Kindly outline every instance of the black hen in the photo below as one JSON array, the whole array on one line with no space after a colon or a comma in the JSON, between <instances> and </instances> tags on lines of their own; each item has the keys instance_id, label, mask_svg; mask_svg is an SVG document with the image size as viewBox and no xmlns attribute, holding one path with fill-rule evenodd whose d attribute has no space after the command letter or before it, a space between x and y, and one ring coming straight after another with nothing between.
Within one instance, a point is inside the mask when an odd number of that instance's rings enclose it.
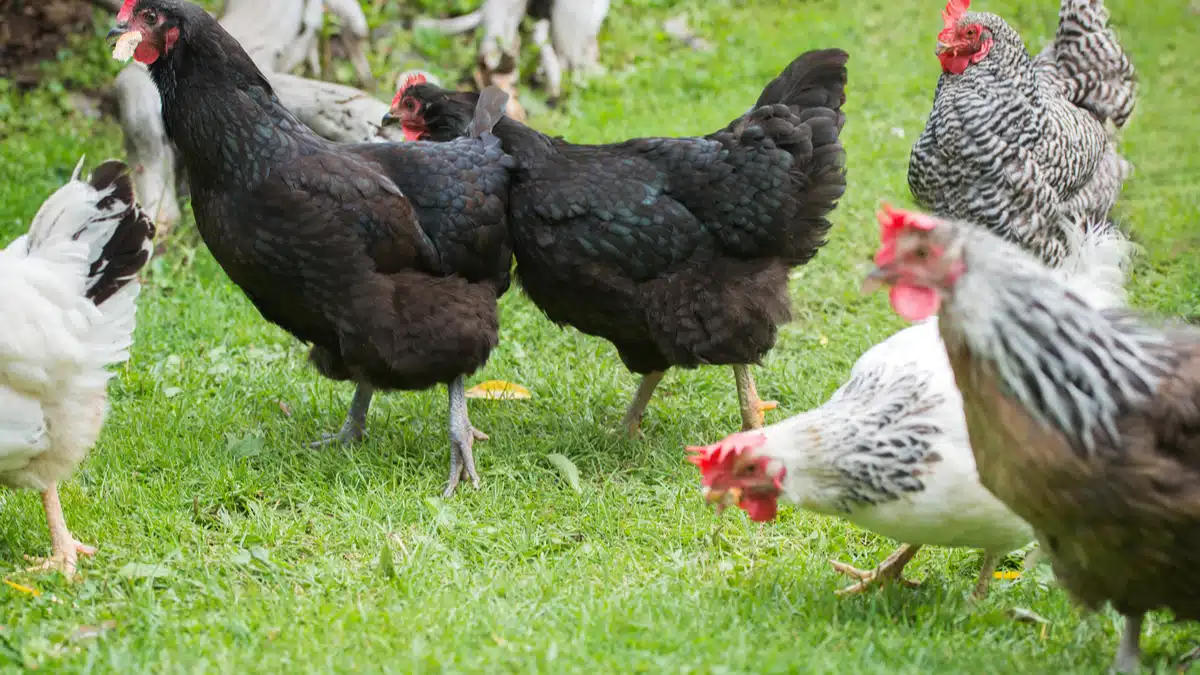
<instances>
[{"instance_id":1,"label":"black hen","mask_svg":"<svg viewBox=\"0 0 1200 675\"><path fill-rule=\"evenodd\" d=\"M547 136L505 117L494 130L518 165L511 188L509 210L519 279L532 300L554 321L612 341L628 368L645 376L624 423L635 432L654 389L668 366L734 365L745 428L762 426L762 411L747 364L757 363L775 344L778 326L791 317L787 283L789 268L808 262L822 245L831 223L825 218L845 191L845 153L840 143L848 54L832 49L802 54L766 87L754 108L719 131L702 138L645 138L608 145L575 145ZM478 94L445 91L416 77L398 93L386 121L400 122L409 138L445 141L465 135Z\"/></svg>"},{"instance_id":2,"label":"black hen","mask_svg":"<svg viewBox=\"0 0 1200 675\"><path fill-rule=\"evenodd\" d=\"M483 366L498 339L497 297L507 289L511 255L505 218L510 160L489 131L507 97L496 90L485 91L478 104L480 120L472 136L449 144L419 143L340 145L322 139L285 110L243 48L200 7L175 0L129 0L118 17L118 47L147 65L161 95L164 124L186 163L197 227L216 260L266 318L312 346L310 358L324 376L357 382L357 392L342 430L318 443L359 441L374 389L422 389L445 382L450 388L451 493L462 475L478 482L471 451L476 432L467 419L463 378Z\"/></svg>"}]
</instances>

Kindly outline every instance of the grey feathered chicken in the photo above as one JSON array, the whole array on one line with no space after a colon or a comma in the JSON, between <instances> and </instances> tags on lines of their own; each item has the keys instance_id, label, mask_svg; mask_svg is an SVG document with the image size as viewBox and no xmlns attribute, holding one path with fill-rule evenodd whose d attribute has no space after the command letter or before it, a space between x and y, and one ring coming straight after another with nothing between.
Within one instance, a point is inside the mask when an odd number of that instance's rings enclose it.
<instances>
[{"instance_id":1,"label":"grey feathered chicken","mask_svg":"<svg viewBox=\"0 0 1200 675\"><path fill-rule=\"evenodd\" d=\"M1057 266L1069 255L1067 230L1091 223L1110 228L1109 215L1131 166L1117 154L1105 123L1123 126L1134 109L1135 97L1134 68L1110 29L1102 0L1063 0L1056 39L1039 57L1031 59L1020 37L999 15L967 11L971 0L950 0L943 14L945 25L938 37L938 56L943 68L927 125L912 149L908 176L909 186L917 202L942 216L965 219L986 227L1038 255L1046 264Z\"/></svg>"},{"instance_id":2,"label":"grey feathered chicken","mask_svg":"<svg viewBox=\"0 0 1200 675\"><path fill-rule=\"evenodd\" d=\"M1061 583L1076 598L1093 609L1107 601L1127 620L1114 668L1122 673L1137 670L1139 633L1145 612L1168 607L1179 620L1200 620L1200 579L1195 572L1200 556L1200 329L1155 327L1123 310L1098 308L1025 253L978 227L896 210L882 214L883 240L869 284L889 283L892 307L905 319L918 321L938 312L939 328L962 400L970 441L982 484L1035 529Z\"/></svg>"}]
</instances>

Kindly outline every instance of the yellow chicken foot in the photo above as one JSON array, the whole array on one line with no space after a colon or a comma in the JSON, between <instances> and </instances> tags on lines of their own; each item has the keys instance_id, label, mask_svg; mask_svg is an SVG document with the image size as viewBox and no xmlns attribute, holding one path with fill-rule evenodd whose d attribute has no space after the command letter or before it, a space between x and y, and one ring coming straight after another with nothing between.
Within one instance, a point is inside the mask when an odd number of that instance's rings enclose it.
<instances>
[{"instance_id":1,"label":"yellow chicken foot","mask_svg":"<svg viewBox=\"0 0 1200 675\"><path fill-rule=\"evenodd\" d=\"M655 371L644 375L633 400L622 421L622 427L628 437L635 438L643 436L640 427L644 413L650 400L656 388L663 378L665 373L661 371Z\"/></svg>"},{"instance_id":2,"label":"yellow chicken foot","mask_svg":"<svg viewBox=\"0 0 1200 675\"><path fill-rule=\"evenodd\" d=\"M735 365L733 367L743 423L742 431L761 428L765 422L764 411L774 409L779 405L774 401L762 401L758 396L754 380L748 365Z\"/></svg>"},{"instance_id":3,"label":"yellow chicken foot","mask_svg":"<svg viewBox=\"0 0 1200 675\"><path fill-rule=\"evenodd\" d=\"M448 498L453 495L462 479L469 478L475 488L479 487L480 481L475 465L473 454L473 441L478 440L487 440L488 436L471 425L468 415L465 393L465 377L459 376L448 386L449 394L449 422L451 451L450 456L450 473L448 482L443 494L443 498Z\"/></svg>"},{"instance_id":4,"label":"yellow chicken foot","mask_svg":"<svg viewBox=\"0 0 1200 675\"><path fill-rule=\"evenodd\" d=\"M76 541L67 527L58 494L57 484L53 484L42 493L42 501L51 537L52 546L51 557L44 559L37 559L26 556L26 559L37 564L29 568L29 571L58 571L70 578L75 576L79 555L92 556L97 552L95 548Z\"/></svg>"},{"instance_id":5,"label":"yellow chicken foot","mask_svg":"<svg viewBox=\"0 0 1200 675\"><path fill-rule=\"evenodd\" d=\"M860 570L847 564L831 560L831 564L835 570L848 576L859 579L857 583L837 591L837 595L855 594L862 593L872 586L885 584L891 582L898 582L908 587L914 588L919 587L920 582L904 579L901 575L904 567L914 556L921 546L905 544L898 549L874 569L869 571Z\"/></svg>"},{"instance_id":6,"label":"yellow chicken foot","mask_svg":"<svg viewBox=\"0 0 1200 675\"><path fill-rule=\"evenodd\" d=\"M374 390L370 384L360 383L357 387L343 425L337 433L323 435L319 440L311 443L310 447L316 448L339 444L352 445L361 441L365 434L365 426Z\"/></svg>"}]
</instances>

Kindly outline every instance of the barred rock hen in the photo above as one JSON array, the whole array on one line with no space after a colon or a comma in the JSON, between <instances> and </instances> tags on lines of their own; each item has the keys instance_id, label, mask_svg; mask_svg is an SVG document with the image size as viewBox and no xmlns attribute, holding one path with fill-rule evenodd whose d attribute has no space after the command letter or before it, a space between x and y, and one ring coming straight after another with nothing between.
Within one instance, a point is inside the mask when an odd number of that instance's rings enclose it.
<instances>
[{"instance_id":1,"label":"barred rock hen","mask_svg":"<svg viewBox=\"0 0 1200 675\"><path fill-rule=\"evenodd\" d=\"M468 422L463 377L482 367L498 339L497 297L508 287L511 258L505 214L510 160L488 131L507 98L495 88L483 92L469 137L449 144L409 143L336 144L319 137L285 109L243 48L202 8L178 0L126 0L111 36L120 36L113 56L133 57L147 66L161 95L164 125L187 167L197 227L216 260L265 318L312 345L310 359L324 377L356 382L357 390L341 431L317 443L361 440L371 399L376 389L420 390L444 382L450 390L451 465L447 496L464 476L478 483L472 450L473 438L484 438Z\"/></svg>"},{"instance_id":2,"label":"barred rock hen","mask_svg":"<svg viewBox=\"0 0 1200 675\"><path fill-rule=\"evenodd\" d=\"M1072 253L1067 248L1068 231L1088 222L1107 229L1113 227L1107 217L1131 168L1117 153L1105 125L1109 121L1120 127L1130 118L1135 102L1134 68L1109 28L1102 0L1062 0L1057 38L1037 59L1031 59L1019 35L995 14L967 12L971 0L949 0L943 15L945 28L938 36L937 54L943 68L928 123L912 150L908 176L911 193L920 204L943 216L967 219L1023 246L1054 267Z\"/></svg>"},{"instance_id":3,"label":"barred rock hen","mask_svg":"<svg viewBox=\"0 0 1200 675\"><path fill-rule=\"evenodd\" d=\"M826 515L838 516L885 536L908 542L874 569L867 572L833 560L834 568L859 580L840 593L863 591L874 584L901 579L902 571L922 545L980 548L986 552L974 594L983 596L999 557L1032 541L1033 530L982 486L976 470L959 395L934 317L899 332L869 350L855 363L848 380L824 405L753 433L736 434L708 447L694 448L691 461L701 468L706 498L722 507L732 499L758 521L773 518L779 498ZM1074 248L1078 256L1056 273L1098 305L1112 306L1124 303L1122 262L1129 243L1118 233L1093 231Z\"/></svg>"},{"instance_id":4,"label":"barred rock hen","mask_svg":"<svg viewBox=\"0 0 1200 675\"><path fill-rule=\"evenodd\" d=\"M1137 669L1142 615L1157 608L1170 608L1178 619L1200 620L1200 580L1195 573L1200 548L1200 332L1193 328L1156 328L1125 311L1098 309L1019 249L976 227L915 213L891 210L880 214L883 243L867 287L888 283L892 307L907 320L920 320L940 310L940 332L962 396L970 439L983 485L1034 528L1063 586L1090 608L1109 601L1127 620L1114 668L1125 673Z\"/></svg>"},{"instance_id":5,"label":"barred rock hen","mask_svg":"<svg viewBox=\"0 0 1200 675\"><path fill-rule=\"evenodd\" d=\"M645 376L623 423L635 433L649 399L667 367L718 364L734 365L744 428L762 426L762 408L747 364L757 363L774 345L778 325L789 319L788 269L808 262L822 245L830 224L826 217L845 190L845 153L839 141L848 54L832 49L802 54L766 87L754 108L719 131L702 138L643 138L610 145L576 145L549 137L512 120L502 119L494 130L517 163L509 209L519 279L530 298L554 321L612 341L628 369ZM397 94L389 118L402 124L408 138L442 140L461 137L476 95L448 91L415 80Z\"/></svg>"},{"instance_id":6,"label":"barred rock hen","mask_svg":"<svg viewBox=\"0 0 1200 675\"><path fill-rule=\"evenodd\" d=\"M101 432L107 410L107 383L113 374L106 368L128 359L140 286L136 276L151 256L154 227L135 202L132 182L123 162L109 161L98 165L87 182L78 180L82 159L70 182L54 193L41 207L27 232L0 252L0 314L6 326L0 333L0 485L41 491L52 543L52 554L43 566L74 574L79 554L92 555L96 549L76 541L67 527L56 486L76 469Z\"/></svg>"}]
</instances>

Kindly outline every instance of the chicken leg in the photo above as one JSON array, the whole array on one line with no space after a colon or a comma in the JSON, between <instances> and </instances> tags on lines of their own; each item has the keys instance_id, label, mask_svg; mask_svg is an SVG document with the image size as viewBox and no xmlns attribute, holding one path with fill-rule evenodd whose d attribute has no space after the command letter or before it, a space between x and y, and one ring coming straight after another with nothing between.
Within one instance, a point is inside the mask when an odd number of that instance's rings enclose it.
<instances>
[{"instance_id":1,"label":"chicken leg","mask_svg":"<svg viewBox=\"0 0 1200 675\"><path fill-rule=\"evenodd\" d=\"M472 426L469 419L465 394L465 377L460 375L448 386L449 398L449 431L451 447L449 480L442 497L447 498L453 495L461 479L469 477L474 487L479 488L479 480L473 456L473 440L488 440L488 436Z\"/></svg>"},{"instance_id":2,"label":"chicken leg","mask_svg":"<svg viewBox=\"0 0 1200 675\"><path fill-rule=\"evenodd\" d=\"M656 388L666 374L662 371L655 371L643 375L635 396L622 421L622 426L629 437L638 437L642 435L640 428L644 413L650 400Z\"/></svg>"},{"instance_id":3,"label":"chicken leg","mask_svg":"<svg viewBox=\"0 0 1200 675\"><path fill-rule=\"evenodd\" d=\"M864 571L838 561L829 561L836 571L858 579L857 583L837 591L837 595L855 594L862 593L872 586L894 581L913 588L918 587L920 582L904 579L901 575L904 567L911 560L921 547L921 545L904 544L874 569L869 571Z\"/></svg>"},{"instance_id":4,"label":"chicken leg","mask_svg":"<svg viewBox=\"0 0 1200 675\"><path fill-rule=\"evenodd\" d=\"M42 494L42 501L51 537L52 547L51 557L41 560L26 558L33 562L39 563L28 569L32 571L58 570L67 577L73 577L76 571L79 555L92 556L96 552L95 548L76 541L66 525L58 493L57 484L53 483Z\"/></svg>"},{"instance_id":5,"label":"chicken leg","mask_svg":"<svg viewBox=\"0 0 1200 675\"><path fill-rule=\"evenodd\" d=\"M309 445L314 448L337 444L353 445L364 439L366 419L374 392L374 388L370 385L365 383L359 383L357 387L343 425L338 432L331 434L326 434L320 439Z\"/></svg>"},{"instance_id":6,"label":"chicken leg","mask_svg":"<svg viewBox=\"0 0 1200 675\"><path fill-rule=\"evenodd\" d=\"M974 599L980 600L987 596L991 580L1002 555L991 551L985 551L984 557L978 577L976 585L972 595Z\"/></svg>"},{"instance_id":7,"label":"chicken leg","mask_svg":"<svg viewBox=\"0 0 1200 675\"><path fill-rule=\"evenodd\" d=\"M1135 673L1139 671L1141 653L1139 644L1140 640L1140 633L1143 621L1143 614L1125 616L1125 626L1120 643L1111 671L1115 673Z\"/></svg>"},{"instance_id":8,"label":"chicken leg","mask_svg":"<svg viewBox=\"0 0 1200 675\"><path fill-rule=\"evenodd\" d=\"M762 401L758 396L752 375L748 365L734 365L733 367L743 423L742 431L761 428L765 422L764 411L776 408L778 404L774 401Z\"/></svg>"}]
</instances>

